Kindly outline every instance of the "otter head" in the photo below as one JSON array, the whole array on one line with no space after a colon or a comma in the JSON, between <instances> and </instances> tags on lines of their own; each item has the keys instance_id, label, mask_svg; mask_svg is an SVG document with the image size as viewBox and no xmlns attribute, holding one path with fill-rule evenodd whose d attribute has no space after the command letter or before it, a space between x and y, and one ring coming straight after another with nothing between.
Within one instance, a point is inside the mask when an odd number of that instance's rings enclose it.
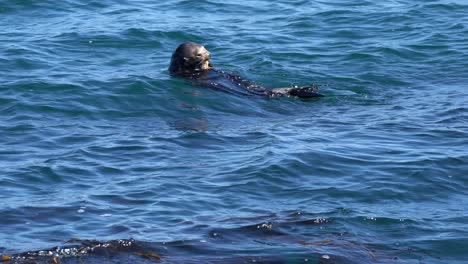
<instances>
[{"instance_id":1,"label":"otter head","mask_svg":"<svg viewBox=\"0 0 468 264\"><path fill-rule=\"evenodd\" d=\"M187 42L178 46L174 53L173 53L169 70L171 74L180 75L187 75L210 69L211 67L210 61L211 56L210 51L206 50L204 46L191 42Z\"/></svg>"}]
</instances>

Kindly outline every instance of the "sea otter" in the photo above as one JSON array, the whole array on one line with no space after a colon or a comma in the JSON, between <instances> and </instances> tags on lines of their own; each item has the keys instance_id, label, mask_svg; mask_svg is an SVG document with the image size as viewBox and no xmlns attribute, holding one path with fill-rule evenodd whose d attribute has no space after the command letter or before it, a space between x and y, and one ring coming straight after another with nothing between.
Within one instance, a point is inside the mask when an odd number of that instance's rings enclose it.
<instances>
[{"instance_id":1,"label":"sea otter","mask_svg":"<svg viewBox=\"0 0 468 264\"><path fill-rule=\"evenodd\" d=\"M211 57L211 53L203 46L192 42L187 42L178 46L172 56L169 71L171 75L180 76L190 80L193 84L219 90L230 93L242 95L254 95L270 97L289 96L296 96L302 98L321 97L324 96L314 91L318 89L316 85L301 87L275 88L268 88L258 85L253 82L244 79L238 76L213 68L210 61Z\"/></svg>"}]
</instances>

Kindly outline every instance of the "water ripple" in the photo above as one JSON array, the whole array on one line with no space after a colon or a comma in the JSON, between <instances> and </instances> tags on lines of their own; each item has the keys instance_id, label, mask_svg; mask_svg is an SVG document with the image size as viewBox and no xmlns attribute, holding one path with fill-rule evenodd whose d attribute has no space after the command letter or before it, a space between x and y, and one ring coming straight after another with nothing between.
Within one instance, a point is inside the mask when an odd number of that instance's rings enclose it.
<instances>
[{"instance_id":1,"label":"water ripple","mask_svg":"<svg viewBox=\"0 0 468 264\"><path fill-rule=\"evenodd\" d=\"M109 263L113 261L144 263L151 261L133 252L159 254L163 263L238 263L254 261L266 263L312 262L329 263L465 263L467 255L459 248L466 248L466 189L468 118L466 87L468 6L462 1L341 1L227 1L220 3L211 0L189 1L172 0L157 4L146 1L85 1L67 0L59 2L11 1L0 4L2 32L0 46L1 87L0 92L0 199L0 254L19 254L52 248L75 236L84 240L63 247L73 249L108 243L117 246L81 256L88 263ZM167 69L174 48L183 41L202 42L211 52L213 65L271 87L319 84L326 97L319 100L244 98L209 90L170 76ZM136 247L125 247L119 242L135 238ZM61 257L60 262L73 263L82 258ZM36 261L51 264L50 255Z\"/></svg>"}]
</instances>

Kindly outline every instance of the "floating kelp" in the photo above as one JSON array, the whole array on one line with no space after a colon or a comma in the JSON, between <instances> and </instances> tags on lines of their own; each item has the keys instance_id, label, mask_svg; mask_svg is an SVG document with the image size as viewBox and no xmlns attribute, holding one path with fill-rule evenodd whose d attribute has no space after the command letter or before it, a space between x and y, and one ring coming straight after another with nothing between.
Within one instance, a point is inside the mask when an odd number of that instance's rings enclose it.
<instances>
[{"instance_id":1,"label":"floating kelp","mask_svg":"<svg viewBox=\"0 0 468 264\"><path fill-rule=\"evenodd\" d=\"M43 250L25 252L20 254L4 255L1 259L3 263L12 264L53 264L134 263L138 264L155 263L253 263L273 263L277 264L296 263L319 263L323 264L332 263L338 264L367 263L387 263L408 255L417 253L413 251L389 248L369 241L361 241L353 235L348 233L339 233L323 231L335 220L329 218L305 218L303 214L290 214L285 216L273 215L255 218L235 218L224 221L247 221L251 224L230 228L214 228L206 227L205 236L200 239L180 240L169 242L151 242L126 239L103 241L74 238L68 240L61 246ZM302 230L302 235L294 234L291 229ZM256 220L263 221L252 224Z\"/></svg>"}]
</instances>

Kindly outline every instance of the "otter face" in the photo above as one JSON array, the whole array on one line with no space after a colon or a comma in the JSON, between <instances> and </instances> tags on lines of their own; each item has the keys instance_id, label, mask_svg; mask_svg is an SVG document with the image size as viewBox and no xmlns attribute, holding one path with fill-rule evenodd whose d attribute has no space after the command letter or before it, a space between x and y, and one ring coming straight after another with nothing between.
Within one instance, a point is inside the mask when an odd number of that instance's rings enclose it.
<instances>
[{"instance_id":1,"label":"otter face","mask_svg":"<svg viewBox=\"0 0 468 264\"><path fill-rule=\"evenodd\" d=\"M204 46L191 42L187 42L180 45L175 51L172 56L171 63L169 70L171 74L191 74L202 71L207 70L211 68L210 60L211 56L210 51L206 50Z\"/></svg>"}]
</instances>

